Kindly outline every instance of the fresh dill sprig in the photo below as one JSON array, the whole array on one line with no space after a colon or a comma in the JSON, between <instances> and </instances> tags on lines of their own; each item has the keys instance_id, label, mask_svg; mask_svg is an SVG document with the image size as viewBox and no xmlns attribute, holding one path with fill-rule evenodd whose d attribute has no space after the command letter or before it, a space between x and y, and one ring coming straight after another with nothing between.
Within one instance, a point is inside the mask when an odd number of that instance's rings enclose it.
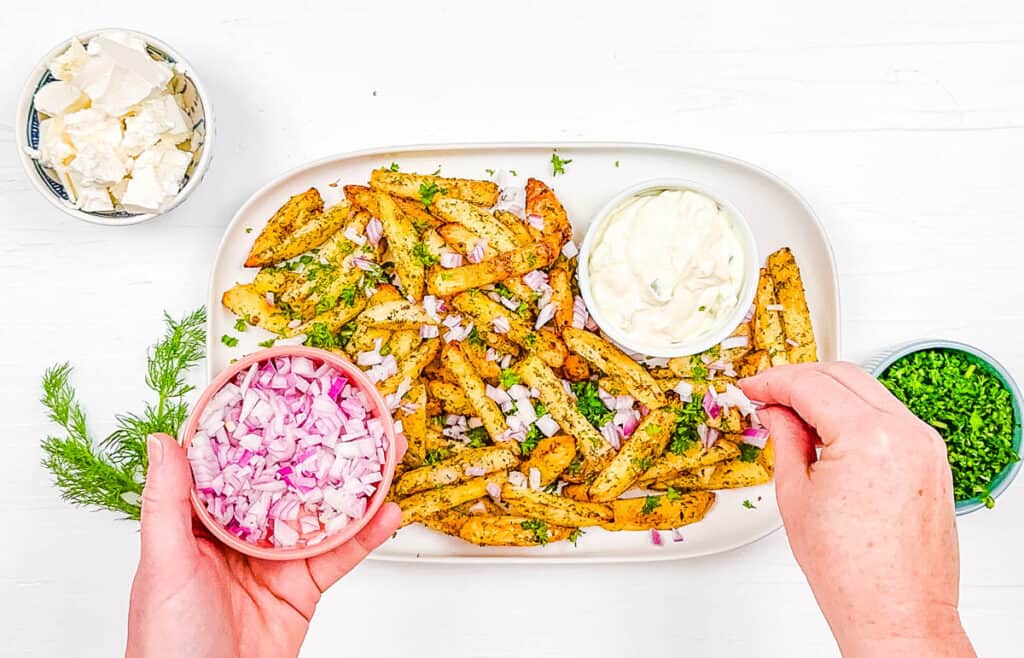
<instances>
[{"instance_id":1,"label":"fresh dill sprig","mask_svg":"<svg viewBox=\"0 0 1024 658\"><path fill-rule=\"evenodd\" d=\"M68 363L53 366L45 372L42 381L43 395L41 402L48 409L49 417L65 431L65 437L47 437L42 444L44 453L43 466L52 473L63 498L72 504L105 508L125 514L128 518L139 519L141 495L147 463L146 439L149 434L161 432L175 436L187 417L189 407L183 398L195 388L185 381L186 372L203 357L206 315L205 308L199 308L178 321L165 314L166 331L162 339L148 351L146 384L157 396L156 404L146 403L141 414L129 413L116 416L117 429L97 444L88 434L85 415L69 380L72 369Z\"/></svg>"}]
</instances>

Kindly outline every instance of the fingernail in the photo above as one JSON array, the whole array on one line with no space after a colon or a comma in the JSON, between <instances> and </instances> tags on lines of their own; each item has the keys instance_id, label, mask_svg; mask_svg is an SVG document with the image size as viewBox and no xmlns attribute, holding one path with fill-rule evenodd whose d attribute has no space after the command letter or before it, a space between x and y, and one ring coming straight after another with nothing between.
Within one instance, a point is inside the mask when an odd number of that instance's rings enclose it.
<instances>
[{"instance_id":1,"label":"fingernail","mask_svg":"<svg viewBox=\"0 0 1024 658\"><path fill-rule=\"evenodd\" d=\"M154 435L147 436L147 454L150 465L159 465L163 458L163 449L162 442Z\"/></svg>"}]
</instances>

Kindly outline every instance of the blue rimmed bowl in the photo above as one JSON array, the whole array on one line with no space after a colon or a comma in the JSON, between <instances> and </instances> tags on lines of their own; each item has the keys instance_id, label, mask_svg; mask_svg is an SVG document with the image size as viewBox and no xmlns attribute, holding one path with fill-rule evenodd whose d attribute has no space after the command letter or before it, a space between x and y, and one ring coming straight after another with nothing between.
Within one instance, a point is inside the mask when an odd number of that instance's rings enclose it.
<instances>
[{"instance_id":1,"label":"blue rimmed bowl","mask_svg":"<svg viewBox=\"0 0 1024 658\"><path fill-rule=\"evenodd\" d=\"M19 101L16 119L16 143L20 158L30 181L49 202L66 213L84 221L108 226L123 226L141 223L167 213L182 203L200 183L210 164L214 131L213 111L205 91L193 68L183 57L167 44L145 33L117 28L107 28L82 33L68 38L45 55L28 78ZM174 92L182 95L184 103L183 111L193 125L193 136L190 144L193 160L172 203L162 211L150 213L136 213L118 209L111 211L90 212L76 208L56 172L38 162L31 154L38 150L40 119L34 104L34 95L39 88L55 79L48 68L51 61L66 50L72 39L76 38L85 46L94 36L117 31L144 40L150 55L173 66L176 74L172 81Z\"/></svg>"},{"instance_id":2,"label":"blue rimmed bowl","mask_svg":"<svg viewBox=\"0 0 1024 658\"><path fill-rule=\"evenodd\" d=\"M973 346L960 342L938 339L923 339L904 343L879 354L864 366L876 378L880 377L896 362L904 356L923 351L954 351L965 355L969 361L996 377L1010 393L1013 405L1013 427L1012 446L1019 459L1005 466L990 483L989 496L994 500L1006 490L1014 480L1021 468L1022 428L1022 409L1024 405L1021 390L1005 367L989 354ZM956 501L956 514L962 515L987 507L985 496L980 496L969 499Z\"/></svg>"}]
</instances>

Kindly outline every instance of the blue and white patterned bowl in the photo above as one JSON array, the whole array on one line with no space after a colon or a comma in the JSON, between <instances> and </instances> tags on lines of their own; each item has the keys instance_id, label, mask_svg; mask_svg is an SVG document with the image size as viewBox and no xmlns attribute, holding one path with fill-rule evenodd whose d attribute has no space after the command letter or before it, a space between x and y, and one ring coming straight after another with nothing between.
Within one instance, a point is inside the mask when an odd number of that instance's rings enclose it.
<instances>
[{"instance_id":1,"label":"blue and white patterned bowl","mask_svg":"<svg viewBox=\"0 0 1024 658\"><path fill-rule=\"evenodd\" d=\"M210 165L214 132L213 111L205 91L191 66L171 47L148 34L116 28L88 31L67 39L46 54L29 77L21 96L16 117L17 147L28 177L44 197L61 210L79 219L101 225L122 226L140 223L164 214L176 207L198 186ZM77 38L84 46L95 36L109 32L121 32L144 40L151 55L174 66L180 73L172 80L176 93L181 93L184 100L184 113L192 123L194 131L191 147L194 156L175 199L166 209L155 213L133 213L122 210L90 212L76 208L55 172L36 161L31 154L39 146L39 117L34 105L34 95L39 88L54 79L48 68L50 62L67 48L72 38Z\"/></svg>"}]
</instances>

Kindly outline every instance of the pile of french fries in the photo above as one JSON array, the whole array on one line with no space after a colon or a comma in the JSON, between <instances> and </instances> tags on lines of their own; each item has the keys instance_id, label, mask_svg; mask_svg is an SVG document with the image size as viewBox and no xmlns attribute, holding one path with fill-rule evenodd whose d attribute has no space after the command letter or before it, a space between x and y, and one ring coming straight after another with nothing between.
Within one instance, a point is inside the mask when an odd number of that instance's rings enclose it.
<instances>
[{"instance_id":1,"label":"pile of french fries","mask_svg":"<svg viewBox=\"0 0 1024 658\"><path fill-rule=\"evenodd\" d=\"M273 215L255 241L244 265L260 269L253 280L225 291L222 303L243 320L283 338L305 335L305 343L339 352L365 367L401 423L409 447L389 495L403 508L403 524L418 523L475 544L533 546L577 538L586 527L613 530L672 530L703 519L715 502L715 490L754 486L771 480L774 465L771 439L761 449L744 443L743 431L758 423L755 410L715 402L736 393L735 380L775 365L816 360L816 347L799 270L789 248L771 253L761 274L753 310L727 341L703 354L666 360L633 358L602 337L581 308L575 281L576 262L570 222L560 201L543 181L528 179L521 213L495 208L501 191L494 182L405 173L390 169L373 170L368 186L345 185L343 201L327 209L316 188L292 197ZM575 391L586 381L605 400L625 401L639 422L632 431L592 425ZM519 408L527 403L543 418L525 428ZM611 413L591 396L585 403ZM505 395L518 385L519 399Z\"/></svg>"}]
</instances>

